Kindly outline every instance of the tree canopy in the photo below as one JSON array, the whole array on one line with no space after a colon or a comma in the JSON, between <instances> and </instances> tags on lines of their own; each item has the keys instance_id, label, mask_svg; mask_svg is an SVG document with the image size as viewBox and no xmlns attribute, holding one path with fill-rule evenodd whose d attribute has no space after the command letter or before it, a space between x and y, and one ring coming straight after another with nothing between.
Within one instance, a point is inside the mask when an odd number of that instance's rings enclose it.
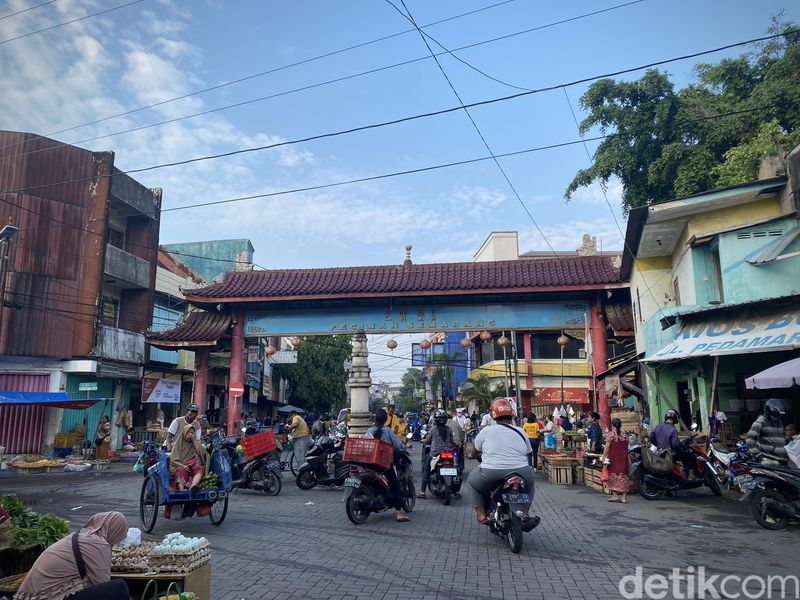
<instances>
[{"instance_id":1,"label":"tree canopy","mask_svg":"<svg viewBox=\"0 0 800 600\"><path fill-rule=\"evenodd\" d=\"M312 413L322 413L331 411L334 407L346 405L347 396L346 385L346 372L343 367L343 363L350 358L352 349L350 336L329 336L323 337L304 338L298 350L298 361L294 364L273 364L273 377L283 378L287 380L287 398L290 403L301 407Z\"/></svg>"},{"instance_id":2,"label":"tree canopy","mask_svg":"<svg viewBox=\"0 0 800 600\"><path fill-rule=\"evenodd\" d=\"M681 197L756 179L761 159L768 155L789 150L800 142L800 36L795 23L783 23L776 17L769 32L786 34L761 44L755 52L695 67L696 82L676 92L668 74L655 69L648 70L636 81L597 80L580 99L580 106L589 113L580 125L581 135L596 127L607 137L599 144L590 167L578 171L564 194L568 201L578 189L599 181L604 187L612 177L618 177L623 186L623 207L625 211L650 203Z\"/></svg>"},{"instance_id":3,"label":"tree canopy","mask_svg":"<svg viewBox=\"0 0 800 600\"><path fill-rule=\"evenodd\" d=\"M395 402L399 411L404 412L410 410L418 410L419 406L414 394L419 390L424 390L423 375L421 369L412 368L408 368L401 378L401 387L398 393L395 397Z\"/></svg>"}]
</instances>

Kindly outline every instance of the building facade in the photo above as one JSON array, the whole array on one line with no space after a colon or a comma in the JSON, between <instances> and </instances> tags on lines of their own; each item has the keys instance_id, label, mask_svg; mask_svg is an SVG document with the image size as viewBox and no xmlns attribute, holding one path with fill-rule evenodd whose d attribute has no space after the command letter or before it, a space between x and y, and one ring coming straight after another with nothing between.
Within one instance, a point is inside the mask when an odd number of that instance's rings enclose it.
<instances>
[{"instance_id":1,"label":"building facade","mask_svg":"<svg viewBox=\"0 0 800 600\"><path fill-rule=\"evenodd\" d=\"M143 332L152 322L161 198L161 189L148 189L114 167L114 152L93 152L28 133L0 132L0 189L6 190L0 199L0 220L16 225L20 232L10 243L0 306L0 389L24 392L66 393L71 398L100 399L90 409L70 410L48 405L46 401L24 406L0 406L0 442L8 453L40 452L53 444L56 432L67 432L85 424L92 436L102 414L116 422L116 411L126 410L141 380L145 354ZM120 430L112 430L112 443Z\"/></svg>"}]
</instances>

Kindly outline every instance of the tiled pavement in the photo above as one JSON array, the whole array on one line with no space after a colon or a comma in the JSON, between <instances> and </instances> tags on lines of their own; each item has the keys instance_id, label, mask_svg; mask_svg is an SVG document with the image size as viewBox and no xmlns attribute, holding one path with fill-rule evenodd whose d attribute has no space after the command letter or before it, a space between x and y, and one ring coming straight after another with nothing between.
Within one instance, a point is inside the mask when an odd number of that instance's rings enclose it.
<instances>
[{"instance_id":1,"label":"tiled pavement","mask_svg":"<svg viewBox=\"0 0 800 600\"><path fill-rule=\"evenodd\" d=\"M711 574L800 574L797 556L800 532L796 527L785 532L771 532L758 528L749 517L747 505L726 497L716 498L704 490L652 503L633 495L627 506L608 503L604 495L584 487L550 485L537 476L535 510L543 517L541 526L527 535L521 555L513 555L501 540L477 525L464 499L447 508L436 499L418 500L410 523L394 523L390 512L370 516L368 523L356 527L347 520L340 492L321 489L301 492L287 473L280 496L272 498L246 490L232 497L226 521L217 529L205 518L176 522L159 519L153 534L159 537L175 529L189 535L206 535L212 544L214 600L293 598L402 600L407 599L560 599L621 598L617 582L641 564L646 572L668 573L672 568L704 565ZM78 525L95 512L114 509L124 512L133 526L138 522L138 497L142 476L116 465L103 474L59 474L0 477L0 493L15 492L36 502L38 510L53 511Z\"/></svg>"}]
</instances>

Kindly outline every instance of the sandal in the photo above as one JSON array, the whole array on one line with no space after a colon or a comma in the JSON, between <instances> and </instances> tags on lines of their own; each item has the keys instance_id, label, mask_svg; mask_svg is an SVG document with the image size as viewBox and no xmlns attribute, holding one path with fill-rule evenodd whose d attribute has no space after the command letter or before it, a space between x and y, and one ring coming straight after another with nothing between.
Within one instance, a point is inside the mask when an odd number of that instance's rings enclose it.
<instances>
[{"instance_id":1,"label":"sandal","mask_svg":"<svg viewBox=\"0 0 800 600\"><path fill-rule=\"evenodd\" d=\"M415 496L419 499L427 499L427 497L426 493L422 492L418 492Z\"/></svg>"},{"instance_id":2,"label":"sandal","mask_svg":"<svg viewBox=\"0 0 800 600\"><path fill-rule=\"evenodd\" d=\"M608 500L608 502L621 502L621 500L619 498L615 497L610 497Z\"/></svg>"},{"instance_id":3,"label":"sandal","mask_svg":"<svg viewBox=\"0 0 800 600\"><path fill-rule=\"evenodd\" d=\"M399 522L408 522L412 519L406 515L401 515L396 515L396 521Z\"/></svg>"},{"instance_id":4,"label":"sandal","mask_svg":"<svg viewBox=\"0 0 800 600\"><path fill-rule=\"evenodd\" d=\"M485 517L481 518L479 517L478 516L477 521L479 525L487 525L489 521L489 517Z\"/></svg>"}]
</instances>

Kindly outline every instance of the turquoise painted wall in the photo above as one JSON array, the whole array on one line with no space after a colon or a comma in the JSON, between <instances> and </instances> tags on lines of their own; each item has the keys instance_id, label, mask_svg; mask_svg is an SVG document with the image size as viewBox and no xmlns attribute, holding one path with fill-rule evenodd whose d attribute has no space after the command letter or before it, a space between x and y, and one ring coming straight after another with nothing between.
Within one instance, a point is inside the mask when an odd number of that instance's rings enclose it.
<instances>
[{"instance_id":1,"label":"turquoise painted wall","mask_svg":"<svg viewBox=\"0 0 800 600\"><path fill-rule=\"evenodd\" d=\"M76 424L81 424L86 418L88 429L88 436L93 435L101 416L105 413L113 423L114 380L106 378L97 378L91 375L81 375L69 374L67 378L66 391L69 398L100 398L109 399L98 402L88 409L79 410L63 409L61 432L70 432ZM97 382L99 390L90 392L82 392L78 390L79 384L85 382Z\"/></svg>"},{"instance_id":2,"label":"turquoise painted wall","mask_svg":"<svg viewBox=\"0 0 800 600\"><path fill-rule=\"evenodd\" d=\"M170 244L163 244L169 250L179 252L178 258L201 276L209 283L216 277L227 271L233 270L235 266L234 261L246 255L248 261L252 262L254 250L251 242L246 239L237 239L233 240L217 240Z\"/></svg>"},{"instance_id":3,"label":"turquoise painted wall","mask_svg":"<svg viewBox=\"0 0 800 600\"><path fill-rule=\"evenodd\" d=\"M714 248L708 244L692 248L692 254L694 273L694 280L697 305L707 304L711 301L721 299L718 294L717 283L713 265L712 252Z\"/></svg>"},{"instance_id":4,"label":"turquoise painted wall","mask_svg":"<svg viewBox=\"0 0 800 600\"><path fill-rule=\"evenodd\" d=\"M755 266L746 261L778 241L779 237L759 237L764 232L782 230L784 233L798 229L798 220L790 218L719 235L719 246L725 302L732 303L800 293L800 255ZM800 240L796 239L783 253L789 253L800 250ZM750 239L740 239L742 235L750 235Z\"/></svg>"}]
</instances>

